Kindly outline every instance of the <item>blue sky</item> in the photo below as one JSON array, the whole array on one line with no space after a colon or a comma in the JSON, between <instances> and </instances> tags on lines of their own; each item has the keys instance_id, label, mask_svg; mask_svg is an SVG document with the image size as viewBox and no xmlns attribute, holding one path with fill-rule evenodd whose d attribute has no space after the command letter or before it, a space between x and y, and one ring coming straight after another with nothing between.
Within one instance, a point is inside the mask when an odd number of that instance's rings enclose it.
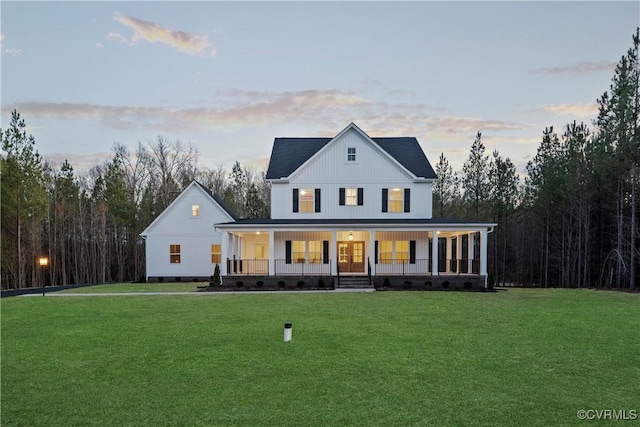
<instances>
[{"instance_id":1,"label":"blue sky","mask_svg":"<svg viewBox=\"0 0 640 427\"><path fill-rule=\"evenodd\" d=\"M520 172L535 152L545 125L560 129L572 120L591 122L597 112L596 99L609 88L615 65L630 46L632 35L640 21L640 2L126 2L0 2L2 128L6 128L11 110L16 107L25 119L42 155L59 165L66 157L78 171L111 158L113 142L120 142L134 150L137 144L155 140L159 135L192 143L199 149L202 167L230 166L235 160L264 169L275 136L334 136L352 121L372 136L416 136L433 165L443 151L456 170L460 170L477 131L481 131L488 154L495 149L515 162Z\"/></svg>"}]
</instances>

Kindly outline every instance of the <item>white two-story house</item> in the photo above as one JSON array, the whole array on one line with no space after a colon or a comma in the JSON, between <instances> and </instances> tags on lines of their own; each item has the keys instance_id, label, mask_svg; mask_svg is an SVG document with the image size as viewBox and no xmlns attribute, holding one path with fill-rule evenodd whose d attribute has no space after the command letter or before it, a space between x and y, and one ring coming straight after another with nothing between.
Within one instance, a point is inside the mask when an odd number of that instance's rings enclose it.
<instances>
[{"instance_id":1,"label":"white two-story house","mask_svg":"<svg viewBox=\"0 0 640 427\"><path fill-rule=\"evenodd\" d=\"M334 277L355 276L377 277L382 276L470 276L487 280L487 237L496 224L432 218L432 188L437 175L414 137L372 138L352 123L334 137L320 138L275 138L266 178L271 184L271 219L231 219L225 222L209 220L211 226L221 233L222 276L330 276Z\"/></svg>"}]
</instances>

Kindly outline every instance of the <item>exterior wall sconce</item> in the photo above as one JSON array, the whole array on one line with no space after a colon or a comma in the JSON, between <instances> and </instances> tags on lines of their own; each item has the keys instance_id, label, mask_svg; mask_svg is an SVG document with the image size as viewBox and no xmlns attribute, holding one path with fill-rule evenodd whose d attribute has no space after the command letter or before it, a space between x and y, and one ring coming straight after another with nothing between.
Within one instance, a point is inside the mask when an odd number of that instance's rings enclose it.
<instances>
[{"instance_id":1,"label":"exterior wall sconce","mask_svg":"<svg viewBox=\"0 0 640 427\"><path fill-rule=\"evenodd\" d=\"M351 240L353 240L353 233L351 232L350 231L348 239Z\"/></svg>"}]
</instances>

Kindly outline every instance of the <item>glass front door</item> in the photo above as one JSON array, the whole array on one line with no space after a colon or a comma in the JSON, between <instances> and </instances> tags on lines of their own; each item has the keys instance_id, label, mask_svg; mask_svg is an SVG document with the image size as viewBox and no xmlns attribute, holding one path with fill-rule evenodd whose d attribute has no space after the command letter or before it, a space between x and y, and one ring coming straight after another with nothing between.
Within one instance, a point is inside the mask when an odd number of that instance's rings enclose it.
<instances>
[{"instance_id":1,"label":"glass front door","mask_svg":"<svg viewBox=\"0 0 640 427\"><path fill-rule=\"evenodd\" d=\"M346 273L363 273L365 265L364 262L364 241L342 241L338 243L338 263L341 274Z\"/></svg>"}]
</instances>

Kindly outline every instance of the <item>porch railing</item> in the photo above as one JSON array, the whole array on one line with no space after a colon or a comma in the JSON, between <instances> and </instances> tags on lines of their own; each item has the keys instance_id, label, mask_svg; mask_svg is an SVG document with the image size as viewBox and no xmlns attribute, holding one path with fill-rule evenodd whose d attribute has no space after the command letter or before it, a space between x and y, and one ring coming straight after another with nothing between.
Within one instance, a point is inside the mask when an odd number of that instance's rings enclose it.
<instances>
[{"instance_id":1,"label":"porch railing","mask_svg":"<svg viewBox=\"0 0 640 427\"><path fill-rule=\"evenodd\" d=\"M227 275L269 275L269 259L237 259L227 259Z\"/></svg>"},{"instance_id":2,"label":"porch railing","mask_svg":"<svg viewBox=\"0 0 640 427\"><path fill-rule=\"evenodd\" d=\"M376 275L421 275L429 273L429 259L416 259L414 263L409 260L379 259L375 269Z\"/></svg>"},{"instance_id":3,"label":"porch railing","mask_svg":"<svg viewBox=\"0 0 640 427\"><path fill-rule=\"evenodd\" d=\"M409 260L397 260L379 259L375 266L376 275L426 275L432 273L431 263L429 259L416 259L414 263ZM322 276L331 275L331 259L328 263L307 261L301 262L288 262L284 259L274 259L275 275ZM227 259L227 275L249 275L264 276L269 275L269 259ZM438 272L443 273L474 274L480 274L480 259L448 259L438 263ZM370 267L369 263L368 272Z\"/></svg>"},{"instance_id":4,"label":"porch railing","mask_svg":"<svg viewBox=\"0 0 640 427\"><path fill-rule=\"evenodd\" d=\"M375 264L376 275L421 275L432 274L432 269L431 260L427 259L416 259L414 263L407 260L397 260L379 259L377 264ZM438 263L438 273L479 274L480 270L480 260L474 259L440 259Z\"/></svg>"},{"instance_id":5,"label":"porch railing","mask_svg":"<svg viewBox=\"0 0 640 427\"><path fill-rule=\"evenodd\" d=\"M286 259L275 259L275 275L286 275L309 276L326 276L331 275L331 261L326 263L322 262L316 262L295 260L288 263Z\"/></svg>"}]
</instances>

